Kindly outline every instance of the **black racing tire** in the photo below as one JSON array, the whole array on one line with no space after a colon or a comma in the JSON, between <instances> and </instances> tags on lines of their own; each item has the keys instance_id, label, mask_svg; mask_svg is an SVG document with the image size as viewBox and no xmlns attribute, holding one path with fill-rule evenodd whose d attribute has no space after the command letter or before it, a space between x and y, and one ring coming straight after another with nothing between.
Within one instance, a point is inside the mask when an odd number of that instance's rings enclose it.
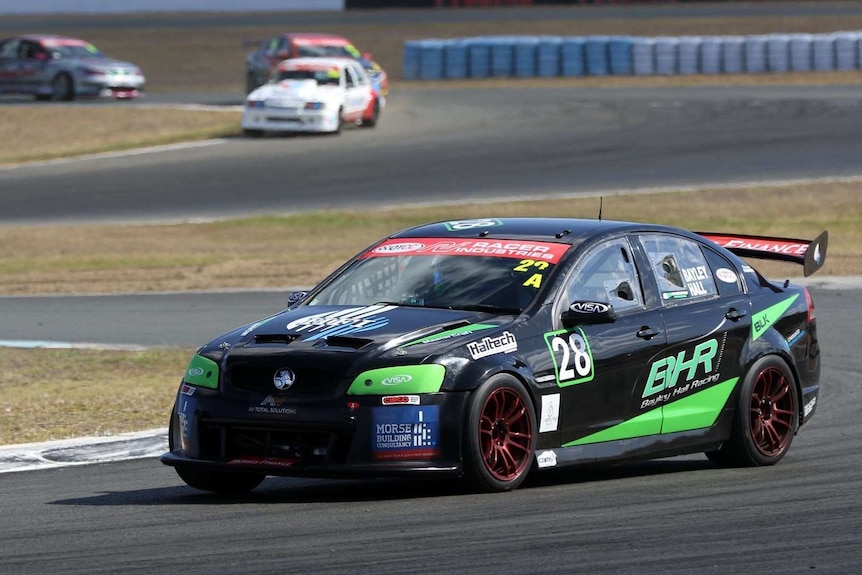
<instances>
[{"instance_id":1,"label":"black racing tire","mask_svg":"<svg viewBox=\"0 0 862 575\"><path fill-rule=\"evenodd\" d=\"M368 128L372 128L376 126L379 120L380 114L380 106L379 99L375 98L372 114L371 118L363 119L361 123L361 127Z\"/></svg>"},{"instance_id":2,"label":"black racing tire","mask_svg":"<svg viewBox=\"0 0 862 575\"><path fill-rule=\"evenodd\" d=\"M227 472L181 465L176 465L175 470L179 477L188 485L196 489L226 495L238 495L247 493L259 485L265 478L265 474L242 472Z\"/></svg>"},{"instance_id":3,"label":"black racing tire","mask_svg":"<svg viewBox=\"0 0 862 575\"><path fill-rule=\"evenodd\" d=\"M253 138L259 138L264 136L264 130L256 129L251 129L247 128L243 129L243 133L246 137Z\"/></svg>"},{"instance_id":4,"label":"black racing tire","mask_svg":"<svg viewBox=\"0 0 862 575\"><path fill-rule=\"evenodd\" d=\"M338 111L338 120L336 128L334 132L335 134L339 134L342 132L344 125L344 112L343 107L340 107Z\"/></svg>"},{"instance_id":5,"label":"black racing tire","mask_svg":"<svg viewBox=\"0 0 862 575\"><path fill-rule=\"evenodd\" d=\"M514 490L525 480L533 465L535 447L538 436L536 417L529 394L519 380L509 374L498 374L490 378L473 393L468 408L463 437L464 480L470 488L486 492L496 492Z\"/></svg>"},{"instance_id":6,"label":"black racing tire","mask_svg":"<svg viewBox=\"0 0 862 575\"><path fill-rule=\"evenodd\" d=\"M51 88L52 90L51 99L55 101L69 101L74 100L75 96L74 83L69 73L61 72L54 77L52 81Z\"/></svg>"},{"instance_id":7,"label":"black racing tire","mask_svg":"<svg viewBox=\"0 0 862 575\"><path fill-rule=\"evenodd\" d=\"M786 362L778 356L770 355L758 360L747 373L741 387L734 419L732 437L717 450L706 453L707 457L716 464L728 467L749 467L774 465L782 459L789 449L799 425L799 394L797 384Z\"/></svg>"}]
</instances>

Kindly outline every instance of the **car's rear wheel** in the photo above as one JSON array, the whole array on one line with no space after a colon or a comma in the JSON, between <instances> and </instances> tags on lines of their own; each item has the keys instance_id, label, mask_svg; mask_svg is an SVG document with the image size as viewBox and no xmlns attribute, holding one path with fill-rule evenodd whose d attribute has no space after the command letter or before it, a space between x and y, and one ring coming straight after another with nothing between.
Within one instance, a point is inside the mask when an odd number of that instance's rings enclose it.
<instances>
[{"instance_id":1,"label":"car's rear wheel","mask_svg":"<svg viewBox=\"0 0 862 575\"><path fill-rule=\"evenodd\" d=\"M74 99L74 88L72 79L67 73L61 73L53 78L51 89L52 88L51 98L56 101L68 101Z\"/></svg>"},{"instance_id":2,"label":"car's rear wheel","mask_svg":"<svg viewBox=\"0 0 862 575\"><path fill-rule=\"evenodd\" d=\"M371 117L363 119L360 126L367 128L372 128L376 126L379 120L380 112L380 106L379 99L375 98Z\"/></svg>"},{"instance_id":3,"label":"car's rear wheel","mask_svg":"<svg viewBox=\"0 0 862 575\"><path fill-rule=\"evenodd\" d=\"M474 393L469 407L464 436L464 476L471 487L484 491L506 491L516 488L524 481L533 463L537 431L536 417L528 393L517 379L508 374L500 374L489 379Z\"/></svg>"},{"instance_id":4,"label":"car's rear wheel","mask_svg":"<svg viewBox=\"0 0 862 575\"><path fill-rule=\"evenodd\" d=\"M728 466L760 466L773 465L782 459L789 449L798 427L799 417L799 406L798 391L795 380L785 361L776 356L767 356L757 361L748 372L741 388L735 416L732 437L720 449L707 453L708 458L718 464Z\"/></svg>"},{"instance_id":5,"label":"car's rear wheel","mask_svg":"<svg viewBox=\"0 0 862 575\"><path fill-rule=\"evenodd\" d=\"M266 475L255 473L227 472L177 465L174 470L187 485L196 489L227 495L234 495L246 493L258 486L264 479Z\"/></svg>"}]
</instances>

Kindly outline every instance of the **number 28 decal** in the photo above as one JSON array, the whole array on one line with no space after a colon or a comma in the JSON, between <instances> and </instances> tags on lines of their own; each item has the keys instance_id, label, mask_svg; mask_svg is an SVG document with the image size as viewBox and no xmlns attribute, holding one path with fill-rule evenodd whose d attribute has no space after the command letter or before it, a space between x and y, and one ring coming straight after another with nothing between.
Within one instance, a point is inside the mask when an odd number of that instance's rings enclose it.
<instances>
[{"instance_id":1,"label":"number 28 decal","mask_svg":"<svg viewBox=\"0 0 862 575\"><path fill-rule=\"evenodd\" d=\"M554 363L557 386L562 387L588 382L594 378L593 361L590 348L584 333L579 327L572 331L562 330L546 333L544 337Z\"/></svg>"}]
</instances>

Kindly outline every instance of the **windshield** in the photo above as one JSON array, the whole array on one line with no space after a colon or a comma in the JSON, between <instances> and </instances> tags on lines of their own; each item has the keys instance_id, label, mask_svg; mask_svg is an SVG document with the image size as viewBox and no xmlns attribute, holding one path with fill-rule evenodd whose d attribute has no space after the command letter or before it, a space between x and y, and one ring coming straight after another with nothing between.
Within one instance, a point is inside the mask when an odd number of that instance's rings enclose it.
<instances>
[{"instance_id":1,"label":"windshield","mask_svg":"<svg viewBox=\"0 0 862 575\"><path fill-rule=\"evenodd\" d=\"M297 45L299 57L344 57L356 59L361 58L361 53L353 46L349 44L333 45L305 44Z\"/></svg>"},{"instance_id":2,"label":"windshield","mask_svg":"<svg viewBox=\"0 0 862 575\"><path fill-rule=\"evenodd\" d=\"M105 56L93 45L88 43L76 43L60 41L47 41L43 43L47 49L53 53L58 54L64 58L92 58L96 57L101 58Z\"/></svg>"},{"instance_id":3,"label":"windshield","mask_svg":"<svg viewBox=\"0 0 862 575\"><path fill-rule=\"evenodd\" d=\"M537 296L552 270L568 246L546 242L521 241L425 238L415 239L387 240L363 255L309 301L308 305L367 305L378 303L440 308L484 310L501 313L519 313Z\"/></svg>"},{"instance_id":4,"label":"windshield","mask_svg":"<svg viewBox=\"0 0 862 575\"><path fill-rule=\"evenodd\" d=\"M337 68L319 69L298 69L276 70L273 77L273 82L280 82L286 80L315 80L318 85L339 85L340 73Z\"/></svg>"}]
</instances>

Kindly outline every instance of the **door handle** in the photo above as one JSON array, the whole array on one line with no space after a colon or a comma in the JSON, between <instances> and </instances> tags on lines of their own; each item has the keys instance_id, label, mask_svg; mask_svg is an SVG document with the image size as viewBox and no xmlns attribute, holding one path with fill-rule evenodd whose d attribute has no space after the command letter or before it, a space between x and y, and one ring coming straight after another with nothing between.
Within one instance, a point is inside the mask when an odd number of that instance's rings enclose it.
<instances>
[{"instance_id":1,"label":"door handle","mask_svg":"<svg viewBox=\"0 0 862 575\"><path fill-rule=\"evenodd\" d=\"M648 326L643 326L636 334L636 336L643 339L648 340L660 334L660 332Z\"/></svg>"},{"instance_id":2,"label":"door handle","mask_svg":"<svg viewBox=\"0 0 862 575\"><path fill-rule=\"evenodd\" d=\"M747 311L743 310L738 310L734 308L730 308L725 314L725 318L732 321L738 321L747 315Z\"/></svg>"}]
</instances>

